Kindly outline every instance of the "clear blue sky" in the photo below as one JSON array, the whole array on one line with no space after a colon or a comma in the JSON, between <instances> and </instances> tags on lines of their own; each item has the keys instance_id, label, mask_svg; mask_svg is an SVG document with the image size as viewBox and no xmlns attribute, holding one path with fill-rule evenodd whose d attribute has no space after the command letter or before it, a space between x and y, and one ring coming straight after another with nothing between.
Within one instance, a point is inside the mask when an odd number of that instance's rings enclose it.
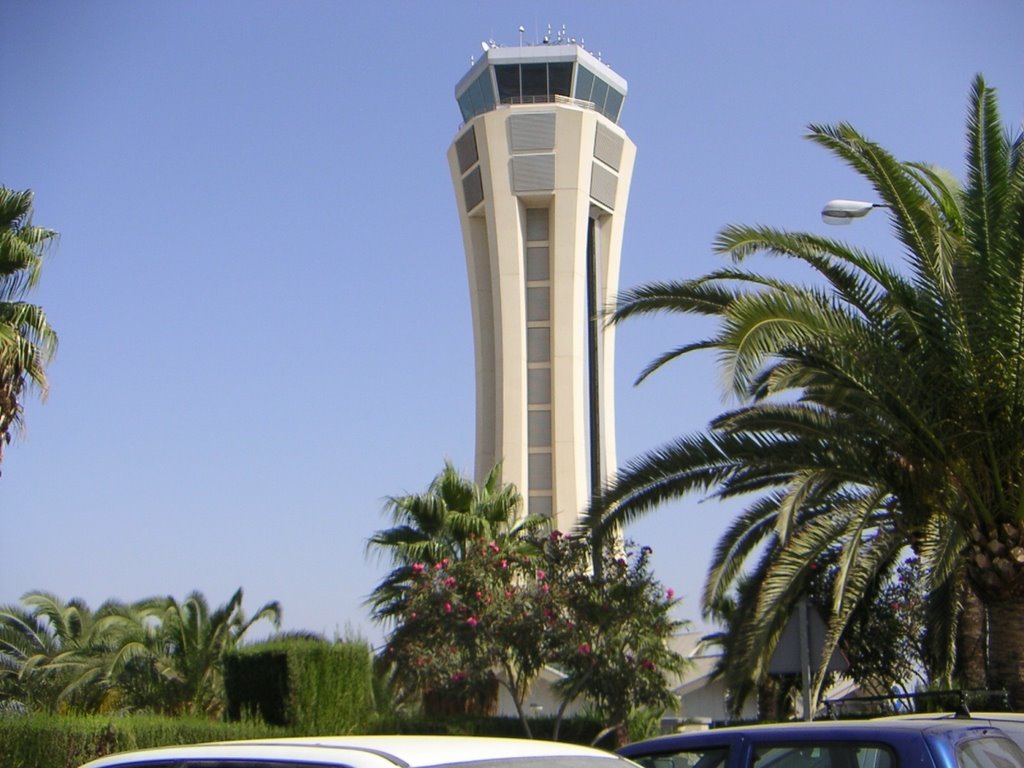
<instances>
[{"instance_id":1,"label":"clear blue sky","mask_svg":"<svg viewBox=\"0 0 1024 768\"><path fill-rule=\"evenodd\" d=\"M1018 127L1024 114L1024 5L1017 0L979 2L801 1L705 3L184 1L169 2L6 0L0 8L0 184L36 190L36 222L62 233L34 300L44 305L61 338L47 403L27 402L27 434L8 450L0 480L0 604L38 588L99 602L201 590L217 605L242 585L250 611L269 599L282 601L286 628L380 637L361 604L386 567L364 557L365 540L388 522L380 513L385 496L423 490L447 457L469 472L473 464L474 371L466 263L444 154L461 121L452 90L486 39L509 45L563 25L630 82L621 123L638 146L623 254L621 287L700 274L718 266L709 244L725 223L760 223L821 232L819 209L828 198L870 195L852 173L801 137L808 123L846 120L905 159L935 162L962 175L964 116L970 82L979 71L999 90L1005 119ZM646 362L668 347L701 337L708 329L684 320L650 319L623 325L617 336L617 420L619 461L703 426L728 403L712 359L687 358L635 389L631 383ZM654 547L656 574L685 599L681 614L694 620L709 554L731 511L695 498L661 510L628 530L631 538ZM892 259L900 257L881 214L837 233Z\"/></svg>"}]
</instances>

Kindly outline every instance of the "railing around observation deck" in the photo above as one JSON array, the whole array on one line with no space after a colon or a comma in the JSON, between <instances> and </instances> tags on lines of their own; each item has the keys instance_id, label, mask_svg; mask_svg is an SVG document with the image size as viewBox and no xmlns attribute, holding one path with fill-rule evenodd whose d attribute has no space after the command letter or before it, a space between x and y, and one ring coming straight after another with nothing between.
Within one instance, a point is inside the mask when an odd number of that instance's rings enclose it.
<instances>
[{"instance_id":1,"label":"railing around observation deck","mask_svg":"<svg viewBox=\"0 0 1024 768\"><path fill-rule=\"evenodd\" d=\"M595 110L597 105L593 102L584 100L558 94L551 96L545 95L514 97L509 97L501 101L503 105L529 104L548 103L558 103L576 106L586 109Z\"/></svg>"}]
</instances>

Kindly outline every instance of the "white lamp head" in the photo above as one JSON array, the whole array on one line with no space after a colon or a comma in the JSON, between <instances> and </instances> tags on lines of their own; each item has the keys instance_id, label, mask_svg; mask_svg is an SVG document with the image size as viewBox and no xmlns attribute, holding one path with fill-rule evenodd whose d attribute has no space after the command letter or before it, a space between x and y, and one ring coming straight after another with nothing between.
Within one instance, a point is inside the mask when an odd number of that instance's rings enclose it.
<instances>
[{"instance_id":1,"label":"white lamp head","mask_svg":"<svg viewBox=\"0 0 1024 768\"><path fill-rule=\"evenodd\" d=\"M852 219L862 217L868 214L872 209L886 206L867 202L837 199L828 202L822 210L822 220L826 223L834 225L848 225Z\"/></svg>"}]
</instances>

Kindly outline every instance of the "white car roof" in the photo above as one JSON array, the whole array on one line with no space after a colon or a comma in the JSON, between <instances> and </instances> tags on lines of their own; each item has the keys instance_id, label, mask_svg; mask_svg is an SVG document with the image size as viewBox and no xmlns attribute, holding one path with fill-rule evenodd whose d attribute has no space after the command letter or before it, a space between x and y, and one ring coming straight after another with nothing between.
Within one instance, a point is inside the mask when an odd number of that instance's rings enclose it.
<instances>
[{"instance_id":1,"label":"white car roof","mask_svg":"<svg viewBox=\"0 0 1024 768\"><path fill-rule=\"evenodd\" d=\"M81 768L110 768L178 760L240 760L251 759L307 762L315 764L348 766L354 768L420 768L486 761L512 761L529 758L550 758L556 763L568 763L578 767L580 758L599 759L626 763L622 758L600 750L569 744L523 739L441 736L333 736L223 742L162 748L117 754L90 762Z\"/></svg>"}]
</instances>

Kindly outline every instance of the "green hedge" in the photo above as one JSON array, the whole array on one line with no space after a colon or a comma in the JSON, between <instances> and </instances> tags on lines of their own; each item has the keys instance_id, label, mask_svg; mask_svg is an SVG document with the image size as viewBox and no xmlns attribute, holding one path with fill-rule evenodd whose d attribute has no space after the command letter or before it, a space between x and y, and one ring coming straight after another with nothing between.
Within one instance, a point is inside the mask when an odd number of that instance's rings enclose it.
<instances>
[{"instance_id":1,"label":"green hedge","mask_svg":"<svg viewBox=\"0 0 1024 768\"><path fill-rule=\"evenodd\" d=\"M282 734L281 730L259 723L222 723L206 720L148 716L66 716L30 715L0 717L0 765L4 768L75 768L94 758L115 752L176 744L255 738Z\"/></svg>"},{"instance_id":2,"label":"green hedge","mask_svg":"<svg viewBox=\"0 0 1024 768\"><path fill-rule=\"evenodd\" d=\"M94 758L116 752L178 744L296 735L296 729L277 728L254 722L224 723L198 719L137 715L120 717L31 715L0 717L0 767L5 768L76 768ZM375 721L365 732L374 734L397 733L523 737L522 725L517 718L459 716L447 718L398 718ZM587 744L601 731L601 724L595 720L577 717L562 723L560 741ZM530 720L534 738L551 739L554 721L550 717Z\"/></svg>"},{"instance_id":3,"label":"green hedge","mask_svg":"<svg viewBox=\"0 0 1024 768\"><path fill-rule=\"evenodd\" d=\"M236 721L247 718L257 718L271 725L287 727L294 732L343 734L368 731L375 718L372 673L372 654L368 645L359 642L327 643L310 640L285 640L243 648L225 657L226 714L229 720Z\"/></svg>"}]
</instances>

